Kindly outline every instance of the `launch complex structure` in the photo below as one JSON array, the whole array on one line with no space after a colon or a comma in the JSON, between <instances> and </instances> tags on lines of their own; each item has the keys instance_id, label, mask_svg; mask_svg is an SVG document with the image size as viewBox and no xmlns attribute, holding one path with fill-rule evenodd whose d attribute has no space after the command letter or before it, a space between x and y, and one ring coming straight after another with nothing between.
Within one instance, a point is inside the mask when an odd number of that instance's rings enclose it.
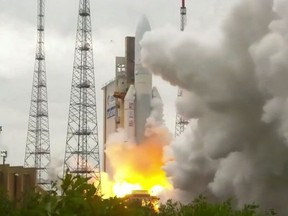
<instances>
[{"instance_id":1,"label":"launch complex structure","mask_svg":"<svg viewBox=\"0 0 288 216\"><path fill-rule=\"evenodd\" d=\"M125 37L125 57L115 57L115 78L107 83L105 85L102 89L103 91L103 123L104 121L103 128L103 137L104 149L106 149L106 144L110 135L114 133L120 128L124 128L124 100L129 86L134 83L135 78L134 74L134 70L135 64L134 60L135 38L133 37ZM109 172L108 160L104 150L104 171Z\"/></svg>"}]
</instances>

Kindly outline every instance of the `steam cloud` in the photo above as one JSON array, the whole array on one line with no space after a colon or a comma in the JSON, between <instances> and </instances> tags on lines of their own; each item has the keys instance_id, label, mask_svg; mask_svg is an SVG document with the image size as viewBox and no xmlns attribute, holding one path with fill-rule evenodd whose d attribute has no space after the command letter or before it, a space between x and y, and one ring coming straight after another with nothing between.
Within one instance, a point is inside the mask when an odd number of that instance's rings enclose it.
<instances>
[{"instance_id":1,"label":"steam cloud","mask_svg":"<svg viewBox=\"0 0 288 216\"><path fill-rule=\"evenodd\" d=\"M288 212L287 198L288 190L288 2L284 0L242 0L232 11L224 23L222 37L216 45L211 45L187 32L180 32L175 29L167 28L155 30L146 34L142 42L142 55L144 64L155 74L159 75L165 80L184 89L188 92L182 100L186 107L178 103L178 108L186 117L198 120L196 129L189 128L183 135L170 144L170 150L173 154L174 160L165 165L166 174L172 179L175 189L185 191L192 197L200 193L204 193L220 199L236 197L239 207L245 203L255 202L266 208L275 208L282 215Z\"/></svg>"}]
</instances>

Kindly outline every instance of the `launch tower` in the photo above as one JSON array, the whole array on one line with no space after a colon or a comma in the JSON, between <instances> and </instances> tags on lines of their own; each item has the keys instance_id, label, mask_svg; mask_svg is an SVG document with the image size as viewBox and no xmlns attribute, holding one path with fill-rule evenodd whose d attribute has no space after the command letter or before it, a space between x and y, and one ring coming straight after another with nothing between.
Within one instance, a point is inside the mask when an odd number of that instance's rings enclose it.
<instances>
[{"instance_id":1,"label":"launch tower","mask_svg":"<svg viewBox=\"0 0 288 216\"><path fill-rule=\"evenodd\" d=\"M64 172L68 171L73 174L85 177L90 177L94 178L100 190L100 160L99 155L98 132L97 117L95 88L94 69L93 58L92 37L90 9L90 0L80 0L79 7L75 52L72 80L70 101L68 122L65 154L64 163Z\"/></svg>"},{"instance_id":2,"label":"launch tower","mask_svg":"<svg viewBox=\"0 0 288 216\"><path fill-rule=\"evenodd\" d=\"M135 63L134 59L135 47L135 38L127 36L125 39L125 57L121 56L117 56L115 59L115 78L107 83L102 87L103 93L103 108L104 112L103 117L104 126L103 130L104 134L103 133L104 150L107 148L106 144L110 135L114 133L120 128L124 128L125 122L125 97L127 93L129 86L134 83L134 69ZM104 167L104 171L111 174L111 168L107 162L106 152L104 151Z\"/></svg>"},{"instance_id":3,"label":"launch tower","mask_svg":"<svg viewBox=\"0 0 288 216\"><path fill-rule=\"evenodd\" d=\"M189 122L189 121L185 119L178 113L177 112L176 117L175 132L175 136L179 136L185 129ZM180 15L180 30L183 32L186 24L186 11L185 0L181 0ZM178 97L182 97L183 91L180 87L178 90Z\"/></svg>"},{"instance_id":4,"label":"launch tower","mask_svg":"<svg viewBox=\"0 0 288 216\"><path fill-rule=\"evenodd\" d=\"M47 168L50 162L50 147L49 132L48 109L47 95L46 76L45 60L44 43L44 26L45 4L45 0L38 0L37 30L37 46L36 51L34 73L33 75L32 92L30 110L27 136L25 157L24 164L25 167L32 167L36 168L37 174L37 183L45 189L50 189L50 183L48 179L48 172Z\"/></svg>"}]
</instances>

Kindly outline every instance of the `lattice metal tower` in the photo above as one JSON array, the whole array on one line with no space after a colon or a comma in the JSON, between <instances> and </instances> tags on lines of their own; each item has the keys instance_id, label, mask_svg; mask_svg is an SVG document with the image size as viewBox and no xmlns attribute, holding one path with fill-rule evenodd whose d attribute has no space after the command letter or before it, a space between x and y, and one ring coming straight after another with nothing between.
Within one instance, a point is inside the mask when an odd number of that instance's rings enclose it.
<instances>
[{"instance_id":1,"label":"lattice metal tower","mask_svg":"<svg viewBox=\"0 0 288 216\"><path fill-rule=\"evenodd\" d=\"M77 175L94 178L100 190L100 163L98 137L96 102L94 71L91 24L90 9L90 4L89 0L80 0L75 51L72 81L69 114L64 165L64 172L68 171Z\"/></svg>"},{"instance_id":2,"label":"lattice metal tower","mask_svg":"<svg viewBox=\"0 0 288 216\"><path fill-rule=\"evenodd\" d=\"M31 102L29 118L25 157L24 166L27 167L35 167L37 171L37 183L45 189L49 189L51 184L50 183L47 169L50 162L50 147L49 132L48 109L47 95L46 76L45 60L44 43L44 26L45 4L45 0L38 0L37 29L37 44L33 77Z\"/></svg>"},{"instance_id":3,"label":"lattice metal tower","mask_svg":"<svg viewBox=\"0 0 288 216\"><path fill-rule=\"evenodd\" d=\"M175 136L179 136L185 129L186 127L189 123L189 121L185 119L179 114L177 112L176 116L175 131ZM186 11L185 0L181 0L180 15L180 30L183 32L186 24ZM178 90L178 97L182 97L183 91L180 87Z\"/></svg>"}]
</instances>

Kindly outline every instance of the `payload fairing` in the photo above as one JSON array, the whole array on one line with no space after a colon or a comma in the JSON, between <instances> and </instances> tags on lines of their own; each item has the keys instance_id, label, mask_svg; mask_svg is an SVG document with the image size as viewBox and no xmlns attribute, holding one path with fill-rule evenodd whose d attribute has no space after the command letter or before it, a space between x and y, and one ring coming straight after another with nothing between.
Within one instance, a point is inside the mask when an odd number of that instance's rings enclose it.
<instances>
[{"instance_id":1,"label":"payload fairing","mask_svg":"<svg viewBox=\"0 0 288 216\"><path fill-rule=\"evenodd\" d=\"M144 139L146 120L150 116L151 112L151 102L153 97L157 97L161 100L160 96L156 87L152 87L152 75L150 71L142 65L141 58L141 45L140 43L143 37L146 32L151 30L149 22L146 16L144 14L140 20L138 24L136 29L135 40L135 67L134 74L135 78L134 85L130 85L125 97L124 102L124 128L127 137L127 141L132 142L140 143Z\"/></svg>"}]
</instances>

